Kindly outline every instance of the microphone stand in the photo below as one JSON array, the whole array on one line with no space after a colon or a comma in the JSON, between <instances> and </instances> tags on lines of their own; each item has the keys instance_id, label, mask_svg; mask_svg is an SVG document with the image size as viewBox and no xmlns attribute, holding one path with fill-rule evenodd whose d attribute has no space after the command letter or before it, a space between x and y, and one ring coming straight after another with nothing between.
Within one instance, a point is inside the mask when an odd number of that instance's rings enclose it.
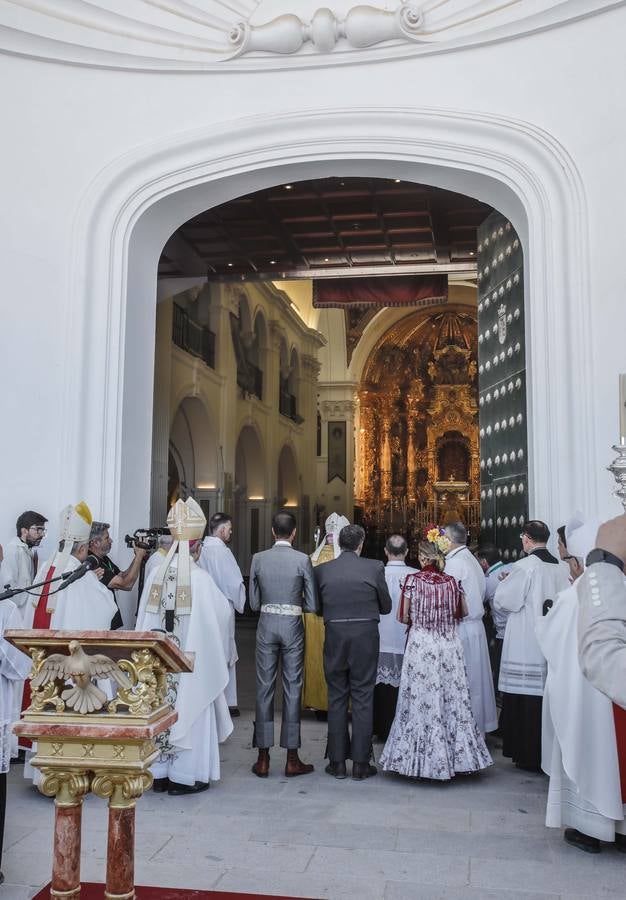
<instances>
[{"instance_id":1,"label":"microphone stand","mask_svg":"<svg viewBox=\"0 0 626 900\"><path fill-rule=\"evenodd\" d=\"M75 573L72 571L54 577L22 588L9 588L0 593L0 601L11 598L16 595L25 592L29 592L35 589L46 586L58 581L66 580Z\"/></svg>"}]
</instances>

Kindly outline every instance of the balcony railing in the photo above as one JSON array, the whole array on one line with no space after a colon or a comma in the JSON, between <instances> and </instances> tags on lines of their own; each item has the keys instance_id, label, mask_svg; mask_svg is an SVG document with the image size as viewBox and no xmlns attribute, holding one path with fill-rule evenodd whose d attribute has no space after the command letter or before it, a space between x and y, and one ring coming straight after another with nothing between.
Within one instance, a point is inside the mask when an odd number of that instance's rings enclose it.
<instances>
[{"instance_id":1,"label":"balcony railing","mask_svg":"<svg viewBox=\"0 0 626 900\"><path fill-rule=\"evenodd\" d=\"M172 339L174 344L192 355L201 359L211 368L215 369L215 346L216 336L212 331L191 319L185 309L174 303L173 310Z\"/></svg>"}]
</instances>

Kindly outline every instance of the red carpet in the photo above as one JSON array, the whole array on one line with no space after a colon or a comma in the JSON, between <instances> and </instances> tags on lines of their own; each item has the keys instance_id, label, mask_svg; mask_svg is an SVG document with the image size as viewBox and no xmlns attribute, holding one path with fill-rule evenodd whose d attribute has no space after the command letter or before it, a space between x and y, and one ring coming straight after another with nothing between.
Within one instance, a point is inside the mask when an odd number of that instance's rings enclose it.
<instances>
[{"instance_id":1,"label":"red carpet","mask_svg":"<svg viewBox=\"0 0 626 900\"><path fill-rule=\"evenodd\" d=\"M288 900L302 900L302 898L297 898L273 895L266 895L232 892L210 891L137 886L135 889L137 900L247 900ZM81 900L103 900L104 894L104 884L82 883L81 888ZM49 900L50 895L49 886L38 893L32 900Z\"/></svg>"}]
</instances>

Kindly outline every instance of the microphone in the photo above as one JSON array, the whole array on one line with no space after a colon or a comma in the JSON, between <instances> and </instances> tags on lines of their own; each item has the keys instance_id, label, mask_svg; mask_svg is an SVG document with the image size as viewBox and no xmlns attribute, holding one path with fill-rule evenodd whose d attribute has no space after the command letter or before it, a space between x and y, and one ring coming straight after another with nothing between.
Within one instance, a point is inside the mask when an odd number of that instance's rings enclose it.
<instances>
[{"instance_id":1,"label":"microphone","mask_svg":"<svg viewBox=\"0 0 626 900\"><path fill-rule=\"evenodd\" d=\"M63 583L57 590L60 591L66 588L72 583L83 577L87 572L97 568L98 563L93 557L89 557L86 561L81 564L77 569L70 573L62 575Z\"/></svg>"}]
</instances>

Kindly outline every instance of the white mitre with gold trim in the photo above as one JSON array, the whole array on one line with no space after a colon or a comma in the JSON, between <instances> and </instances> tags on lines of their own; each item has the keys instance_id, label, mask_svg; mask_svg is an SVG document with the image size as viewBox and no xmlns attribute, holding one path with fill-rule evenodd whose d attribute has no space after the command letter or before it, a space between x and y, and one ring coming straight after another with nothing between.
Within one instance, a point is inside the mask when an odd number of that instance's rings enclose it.
<instances>
[{"instance_id":1,"label":"white mitre with gold trim","mask_svg":"<svg viewBox=\"0 0 626 900\"><path fill-rule=\"evenodd\" d=\"M337 513L332 513L327 518L325 524L325 532L323 537L318 546L311 557L313 564L317 561L326 543L326 539L328 535L332 535L334 557L337 558L340 554L340 550L338 540L341 529L350 523L346 517Z\"/></svg>"},{"instance_id":2,"label":"white mitre with gold trim","mask_svg":"<svg viewBox=\"0 0 626 900\"><path fill-rule=\"evenodd\" d=\"M202 539L206 525L206 519L201 508L193 498L189 497L185 502L179 498L170 510L167 519L167 524L174 540L154 579L147 607L147 612L158 613L163 601L166 612L190 615L192 603L191 590L191 564L189 550L189 541ZM173 557L178 552L177 566L172 566Z\"/></svg>"},{"instance_id":3,"label":"white mitre with gold trim","mask_svg":"<svg viewBox=\"0 0 626 900\"><path fill-rule=\"evenodd\" d=\"M59 527L59 545L53 556L41 567L42 580L47 580L50 569L54 569L54 575L58 576L64 573L75 543L88 543L93 519L90 509L84 501L80 501L76 506L68 505L61 511ZM52 613L56 608L56 592L53 588L48 595L47 612ZM36 608L42 589L40 588L33 600L33 604Z\"/></svg>"}]
</instances>

